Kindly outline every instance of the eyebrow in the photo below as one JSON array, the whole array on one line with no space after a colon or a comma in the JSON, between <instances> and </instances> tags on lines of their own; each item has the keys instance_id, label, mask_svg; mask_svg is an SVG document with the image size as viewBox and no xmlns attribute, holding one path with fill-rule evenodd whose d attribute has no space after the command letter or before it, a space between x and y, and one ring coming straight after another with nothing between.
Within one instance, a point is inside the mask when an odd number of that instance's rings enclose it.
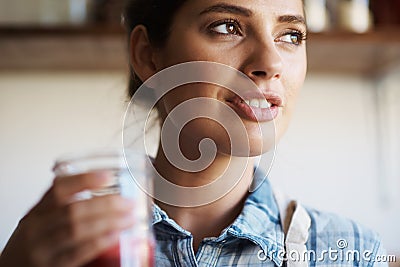
<instances>
[{"instance_id":1,"label":"eyebrow","mask_svg":"<svg viewBox=\"0 0 400 267\"><path fill-rule=\"evenodd\" d=\"M241 15L248 17L252 16L253 12L249 9L242 7L234 5L231 5L223 3L219 3L206 8L199 14L202 15L208 13L216 12L217 13L227 13ZM306 21L303 15L282 15L277 18L277 22L282 23L288 23L301 24L305 26L306 26Z\"/></svg>"},{"instance_id":2,"label":"eyebrow","mask_svg":"<svg viewBox=\"0 0 400 267\"><path fill-rule=\"evenodd\" d=\"M284 16L279 16L277 20L280 23L286 23L303 24L305 27L306 25L306 21L304 17L300 15L282 15Z\"/></svg>"},{"instance_id":3,"label":"eyebrow","mask_svg":"<svg viewBox=\"0 0 400 267\"><path fill-rule=\"evenodd\" d=\"M225 4L224 3L220 3L209 7L203 10L200 14L201 15L208 13L216 12L217 13L228 13L246 16L246 17L250 17L253 13L252 11L246 8L238 6Z\"/></svg>"}]
</instances>

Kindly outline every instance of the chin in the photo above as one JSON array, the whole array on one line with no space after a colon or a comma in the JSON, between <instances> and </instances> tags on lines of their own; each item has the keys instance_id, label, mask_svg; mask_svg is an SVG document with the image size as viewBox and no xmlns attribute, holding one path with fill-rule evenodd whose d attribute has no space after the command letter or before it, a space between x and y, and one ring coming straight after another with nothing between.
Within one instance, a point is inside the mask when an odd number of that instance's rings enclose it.
<instances>
[{"instance_id":1,"label":"chin","mask_svg":"<svg viewBox=\"0 0 400 267\"><path fill-rule=\"evenodd\" d=\"M252 157L259 156L266 153L274 150L276 146L277 138L276 140L278 128L276 129L274 124L268 123L266 124L259 124L259 126L252 128L247 128L248 132L249 156Z\"/></svg>"},{"instance_id":2,"label":"chin","mask_svg":"<svg viewBox=\"0 0 400 267\"><path fill-rule=\"evenodd\" d=\"M250 144L250 155L248 156L252 157L259 156L268 152L274 151L276 147L276 143L274 138L266 140L252 140Z\"/></svg>"},{"instance_id":3,"label":"chin","mask_svg":"<svg viewBox=\"0 0 400 267\"><path fill-rule=\"evenodd\" d=\"M270 138L266 140L259 137L250 137L248 143L243 141L242 145L236 147L231 149L230 145L227 144L218 146L218 152L225 155L236 157L254 157L259 156L266 153L274 150L276 146L275 143L275 138Z\"/></svg>"}]
</instances>

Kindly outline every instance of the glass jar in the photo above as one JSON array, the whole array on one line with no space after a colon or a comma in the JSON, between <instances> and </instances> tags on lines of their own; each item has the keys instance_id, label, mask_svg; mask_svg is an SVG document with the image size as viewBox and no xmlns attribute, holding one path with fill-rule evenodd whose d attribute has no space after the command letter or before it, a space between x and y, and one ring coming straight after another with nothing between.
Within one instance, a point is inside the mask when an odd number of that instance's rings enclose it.
<instances>
[{"instance_id":1,"label":"glass jar","mask_svg":"<svg viewBox=\"0 0 400 267\"><path fill-rule=\"evenodd\" d=\"M154 242L150 219L151 219L151 208L152 180L149 172L147 156L119 150L105 150L88 153L72 155L58 159L54 168L54 172L57 177L65 177L67 180L69 176L103 170L111 171L114 178L111 183L100 189L96 190L87 190L76 194L71 201L80 201L96 197L113 194L119 194L127 198L133 199L136 203L134 212L135 220L135 225L130 229L123 232L120 236L119 244L105 252L93 261L85 265L85 267L143 267L154 266Z\"/></svg>"}]
</instances>

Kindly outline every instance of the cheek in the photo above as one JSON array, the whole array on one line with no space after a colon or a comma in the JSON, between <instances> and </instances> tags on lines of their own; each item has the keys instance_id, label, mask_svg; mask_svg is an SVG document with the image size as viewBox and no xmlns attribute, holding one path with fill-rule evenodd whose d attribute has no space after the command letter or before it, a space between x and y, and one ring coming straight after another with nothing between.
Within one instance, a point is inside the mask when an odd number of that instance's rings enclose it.
<instances>
[{"instance_id":1,"label":"cheek","mask_svg":"<svg viewBox=\"0 0 400 267\"><path fill-rule=\"evenodd\" d=\"M173 65L190 61L207 61L209 56L207 52L215 50L213 47L208 47L204 44L204 40L197 40L198 36L190 33L183 35L177 36L177 34L172 34L169 39L169 41L165 47L160 52L157 56L157 62L159 62L159 69L165 68Z\"/></svg>"},{"instance_id":2,"label":"cheek","mask_svg":"<svg viewBox=\"0 0 400 267\"><path fill-rule=\"evenodd\" d=\"M217 62L232 66L233 67L237 65L238 57L232 57L232 54L237 55L244 52L242 50L227 52L226 44L219 44L213 41L207 39L196 31L187 27L176 25L177 29L171 34L168 42L164 48L157 55L160 69L181 63L192 61L206 61Z\"/></svg>"},{"instance_id":3,"label":"cheek","mask_svg":"<svg viewBox=\"0 0 400 267\"><path fill-rule=\"evenodd\" d=\"M301 89L303 86L306 74L307 65L305 55L298 60L292 60L290 64L286 65L288 66L284 73L283 81L283 85L285 89L285 96L287 103L286 110L289 111L293 110L293 108L296 102Z\"/></svg>"},{"instance_id":4,"label":"cheek","mask_svg":"<svg viewBox=\"0 0 400 267\"><path fill-rule=\"evenodd\" d=\"M212 86L200 83L190 84L178 87L168 92L161 100L161 101L164 106L167 113L170 113L177 105L182 104L189 100L206 97L209 98L216 98L218 94L219 90L216 89Z\"/></svg>"},{"instance_id":5,"label":"cheek","mask_svg":"<svg viewBox=\"0 0 400 267\"><path fill-rule=\"evenodd\" d=\"M279 119L276 124L277 137L278 141L283 135L286 131L289 125L290 120L293 114L299 94L303 86L306 74L307 66L305 56L302 60L295 61L291 61L284 73L285 75L283 78L282 82L285 89L285 94L286 104L282 111L282 115Z\"/></svg>"}]
</instances>

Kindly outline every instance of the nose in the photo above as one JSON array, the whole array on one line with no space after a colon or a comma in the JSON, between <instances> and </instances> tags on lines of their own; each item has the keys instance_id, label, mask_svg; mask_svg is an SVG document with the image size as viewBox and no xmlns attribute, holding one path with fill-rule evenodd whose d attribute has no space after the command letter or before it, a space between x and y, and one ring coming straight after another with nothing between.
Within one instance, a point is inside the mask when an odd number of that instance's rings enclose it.
<instances>
[{"instance_id":1,"label":"nose","mask_svg":"<svg viewBox=\"0 0 400 267\"><path fill-rule=\"evenodd\" d=\"M252 79L257 85L263 80L277 80L281 78L283 69L283 64L282 59L276 46L274 40L264 40L262 41L258 41L246 52L247 56L244 64L243 71L246 75Z\"/></svg>"}]
</instances>

